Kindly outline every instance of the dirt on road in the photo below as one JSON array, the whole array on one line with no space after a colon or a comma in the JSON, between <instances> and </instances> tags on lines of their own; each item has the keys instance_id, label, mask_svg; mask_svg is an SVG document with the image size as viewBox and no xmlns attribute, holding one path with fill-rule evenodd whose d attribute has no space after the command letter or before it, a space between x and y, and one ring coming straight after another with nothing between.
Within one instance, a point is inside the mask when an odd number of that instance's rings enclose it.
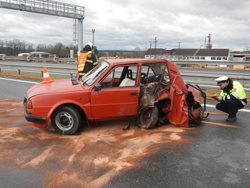
<instances>
[{"instance_id":1,"label":"dirt on road","mask_svg":"<svg viewBox=\"0 0 250 188\"><path fill-rule=\"evenodd\" d=\"M135 168L140 167L141 161L144 157L156 152L164 145L176 142L183 144L191 143L189 139L183 137L185 131L191 131L195 129L185 129L166 125L150 130L144 130L132 125L130 130L124 131L123 128L127 126L129 120L120 120L92 123L89 128L84 128L76 135L72 136L60 135L45 129L39 129L34 127L24 119L22 101L18 101L5 99L0 99L0 165L9 165L14 166L21 173L26 173L30 171L33 173L39 173L38 176L43 178L42 182L35 182L40 187L100 187L104 185L113 177L131 168ZM31 181L41 181L35 179Z\"/></svg>"}]
</instances>

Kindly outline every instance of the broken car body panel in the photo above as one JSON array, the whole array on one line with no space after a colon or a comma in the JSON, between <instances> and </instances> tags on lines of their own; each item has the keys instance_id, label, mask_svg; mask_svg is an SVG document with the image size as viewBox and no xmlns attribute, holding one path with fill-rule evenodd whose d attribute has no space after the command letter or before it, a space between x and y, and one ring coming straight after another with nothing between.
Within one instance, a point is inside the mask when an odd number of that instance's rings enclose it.
<instances>
[{"instance_id":1,"label":"broken car body panel","mask_svg":"<svg viewBox=\"0 0 250 188\"><path fill-rule=\"evenodd\" d=\"M188 114L186 100L187 89L185 84L176 65L172 63L168 63L169 73L171 82L170 91L170 95L171 105L169 115L168 113L167 117L170 122L171 123L178 126L188 127Z\"/></svg>"}]
</instances>

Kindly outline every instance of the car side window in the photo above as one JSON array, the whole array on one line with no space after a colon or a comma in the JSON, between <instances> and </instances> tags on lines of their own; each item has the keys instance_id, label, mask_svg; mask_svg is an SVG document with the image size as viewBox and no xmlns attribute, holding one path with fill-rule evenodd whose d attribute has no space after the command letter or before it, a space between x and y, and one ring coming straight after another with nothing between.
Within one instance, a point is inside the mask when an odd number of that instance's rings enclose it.
<instances>
[{"instance_id":1,"label":"car side window","mask_svg":"<svg viewBox=\"0 0 250 188\"><path fill-rule=\"evenodd\" d=\"M137 71L137 66L135 65L129 65L131 66L125 65L127 66L119 66L112 70L104 80L102 80L100 84L101 84L102 88L123 87L132 86L134 86L136 85Z\"/></svg>"},{"instance_id":2,"label":"car side window","mask_svg":"<svg viewBox=\"0 0 250 188\"><path fill-rule=\"evenodd\" d=\"M155 74L150 66L144 65L142 67L142 73L146 74L149 78L149 76L154 76Z\"/></svg>"},{"instance_id":3,"label":"car side window","mask_svg":"<svg viewBox=\"0 0 250 188\"><path fill-rule=\"evenodd\" d=\"M154 77L155 75L155 74L150 66L146 65L143 65L142 67L141 74L141 78L140 80L141 84L144 84L148 82L148 78Z\"/></svg>"}]
</instances>

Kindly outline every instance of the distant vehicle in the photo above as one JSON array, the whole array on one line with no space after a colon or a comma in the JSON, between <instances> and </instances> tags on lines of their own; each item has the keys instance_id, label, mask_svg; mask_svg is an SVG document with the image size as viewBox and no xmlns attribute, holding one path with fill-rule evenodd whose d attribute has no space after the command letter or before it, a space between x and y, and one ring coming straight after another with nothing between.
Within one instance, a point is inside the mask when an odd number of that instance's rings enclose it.
<instances>
[{"instance_id":1,"label":"distant vehicle","mask_svg":"<svg viewBox=\"0 0 250 188\"><path fill-rule=\"evenodd\" d=\"M206 106L206 94L197 86L185 83L176 65L172 62L166 60L124 59L113 59L111 60L101 60L96 67L79 79L65 79L57 80L47 83L42 83L32 86L27 92L24 99L24 110L26 120L32 122L35 127L48 127L49 121L58 133L67 134L73 134L77 132L82 125L86 124L87 121L93 121L111 119L134 117L138 118L138 126L147 129L155 127L158 122L169 122L177 126L190 127L189 123L199 123L205 117L204 113ZM204 107L201 106L203 97Z\"/></svg>"},{"instance_id":2,"label":"distant vehicle","mask_svg":"<svg viewBox=\"0 0 250 188\"><path fill-rule=\"evenodd\" d=\"M28 62L35 61L48 61L57 62L57 58L55 54L51 54L47 52L30 52L28 56L27 55L27 60Z\"/></svg>"},{"instance_id":3,"label":"distant vehicle","mask_svg":"<svg viewBox=\"0 0 250 188\"><path fill-rule=\"evenodd\" d=\"M5 61L6 59L6 54L0 54L0 60L1 60Z\"/></svg>"},{"instance_id":4,"label":"distant vehicle","mask_svg":"<svg viewBox=\"0 0 250 188\"><path fill-rule=\"evenodd\" d=\"M21 57L25 57L29 56L30 53L19 53L18 56Z\"/></svg>"}]
</instances>

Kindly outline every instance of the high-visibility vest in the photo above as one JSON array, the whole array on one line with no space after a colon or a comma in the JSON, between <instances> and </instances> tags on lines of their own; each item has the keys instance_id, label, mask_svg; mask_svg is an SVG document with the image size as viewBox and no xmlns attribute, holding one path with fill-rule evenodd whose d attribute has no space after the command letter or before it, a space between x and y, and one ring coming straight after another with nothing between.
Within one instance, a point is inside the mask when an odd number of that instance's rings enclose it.
<instances>
[{"instance_id":1,"label":"high-visibility vest","mask_svg":"<svg viewBox=\"0 0 250 188\"><path fill-rule=\"evenodd\" d=\"M246 94L244 89L240 82L237 81L233 81L233 87L229 92L229 94L231 94L238 99L243 100L241 99L246 99ZM222 90L221 91L220 96L223 96L221 97L228 95L227 93Z\"/></svg>"},{"instance_id":2,"label":"high-visibility vest","mask_svg":"<svg viewBox=\"0 0 250 188\"><path fill-rule=\"evenodd\" d=\"M83 52L85 53L81 52L78 52L78 58L77 65L78 63L77 69L78 73L82 73L84 69L85 65L87 61L88 56L91 55L92 52L90 51L88 52Z\"/></svg>"}]
</instances>

